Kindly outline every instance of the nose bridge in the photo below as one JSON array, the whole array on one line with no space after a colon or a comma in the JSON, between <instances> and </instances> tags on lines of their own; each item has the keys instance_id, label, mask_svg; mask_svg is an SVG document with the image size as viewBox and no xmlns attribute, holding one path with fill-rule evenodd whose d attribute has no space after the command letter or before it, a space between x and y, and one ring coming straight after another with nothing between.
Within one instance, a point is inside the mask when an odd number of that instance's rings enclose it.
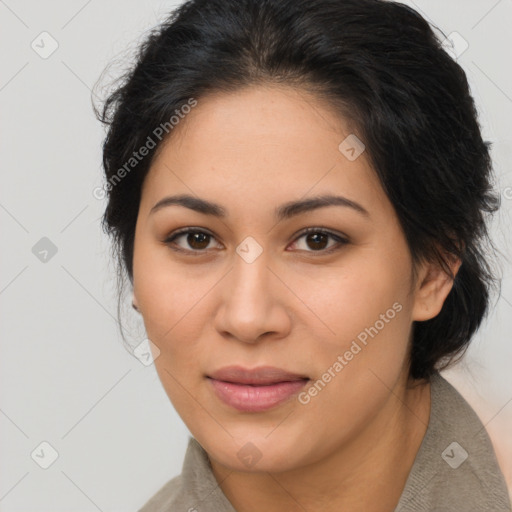
<instances>
[{"instance_id":1,"label":"nose bridge","mask_svg":"<svg viewBox=\"0 0 512 512\"><path fill-rule=\"evenodd\" d=\"M234 260L234 266L230 276L229 297L231 307L238 308L246 311L247 318L262 313L261 309L268 303L270 298L269 282L269 276L270 272L267 267L268 261L267 254L262 251L260 252L253 246L248 243L241 243L237 248L237 254Z\"/></svg>"},{"instance_id":2,"label":"nose bridge","mask_svg":"<svg viewBox=\"0 0 512 512\"><path fill-rule=\"evenodd\" d=\"M224 332L228 332L237 339L248 342L256 341L262 333L280 331L285 326L282 322L285 317L284 312L278 313L279 305L275 295L277 289L272 282L273 275L267 267L269 263L266 251L254 240L246 239L237 247L232 270L228 275L223 295L223 300L217 320L217 329Z\"/></svg>"}]
</instances>

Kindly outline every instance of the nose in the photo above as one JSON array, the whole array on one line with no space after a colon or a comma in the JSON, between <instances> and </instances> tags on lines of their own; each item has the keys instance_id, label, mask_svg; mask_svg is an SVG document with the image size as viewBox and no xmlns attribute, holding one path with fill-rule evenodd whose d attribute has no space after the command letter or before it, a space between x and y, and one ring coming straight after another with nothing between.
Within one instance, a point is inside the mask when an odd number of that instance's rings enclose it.
<instances>
[{"instance_id":1,"label":"nose","mask_svg":"<svg viewBox=\"0 0 512 512\"><path fill-rule=\"evenodd\" d=\"M268 262L264 251L257 259L249 263L237 254L234 259L234 263L232 269L222 281L221 296L221 301L215 317L215 329L225 337L230 337L245 343L255 343L261 340L265 335L272 338L281 338L287 336L290 330L291 322L285 306L286 294L286 288L273 271L268 268Z\"/></svg>"}]
</instances>

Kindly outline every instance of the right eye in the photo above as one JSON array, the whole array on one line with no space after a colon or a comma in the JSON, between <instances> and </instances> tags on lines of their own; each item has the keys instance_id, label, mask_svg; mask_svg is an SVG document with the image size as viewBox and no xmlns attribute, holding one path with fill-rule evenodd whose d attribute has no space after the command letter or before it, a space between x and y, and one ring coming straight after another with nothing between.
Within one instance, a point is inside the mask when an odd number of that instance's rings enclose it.
<instances>
[{"instance_id":1,"label":"right eye","mask_svg":"<svg viewBox=\"0 0 512 512\"><path fill-rule=\"evenodd\" d=\"M185 252L196 255L206 252L209 242L214 238L212 234L195 228L184 228L173 233L164 240L164 243L173 250L179 252ZM189 248L184 248L175 242L181 238L185 238L185 243L188 244Z\"/></svg>"}]
</instances>

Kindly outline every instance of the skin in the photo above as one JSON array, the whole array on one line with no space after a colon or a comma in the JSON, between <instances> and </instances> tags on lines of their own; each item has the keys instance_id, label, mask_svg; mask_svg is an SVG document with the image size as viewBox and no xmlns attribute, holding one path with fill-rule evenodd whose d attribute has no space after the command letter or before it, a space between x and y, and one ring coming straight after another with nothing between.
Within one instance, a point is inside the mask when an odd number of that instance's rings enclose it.
<instances>
[{"instance_id":1,"label":"skin","mask_svg":"<svg viewBox=\"0 0 512 512\"><path fill-rule=\"evenodd\" d=\"M337 147L354 130L331 107L305 91L284 87L258 85L234 92L200 98L196 107L181 121L157 154L144 183L135 234L133 269L134 302L142 315L148 336L161 352L154 362L165 391L188 428L208 453L216 480L237 511L394 511L428 424L430 411L430 383L409 381L407 355L413 322L436 317L454 282L436 266L424 263L418 267L418 280L412 281L412 257L393 208L370 165L365 152L351 162ZM252 368L268 364L310 377L315 383L365 329L374 325L397 302L402 309L305 405L295 397L265 412L240 412L218 400L205 375L230 364ZM349 207L325 206L276 223L272 211L283 203L327 193L342 195L361 204L370 214L367 218ZM183 192L221 204L228 213L223 220L176 205L149 212L161 198ZM299 233L306 227L320 227L349 239L328 255L326 250L337 245L336 239L326 238L319 244ZM176 252L164 240L175 231L188 226L213 235L198 243L184 235L173 242L186 252ZM236 247L250 235L264 251L250 264L237 254ZM261 457L252 467L236 455L244 445ZM451 269L456 273L461 262L455 261Z\"/></svg>"}]
</instances>

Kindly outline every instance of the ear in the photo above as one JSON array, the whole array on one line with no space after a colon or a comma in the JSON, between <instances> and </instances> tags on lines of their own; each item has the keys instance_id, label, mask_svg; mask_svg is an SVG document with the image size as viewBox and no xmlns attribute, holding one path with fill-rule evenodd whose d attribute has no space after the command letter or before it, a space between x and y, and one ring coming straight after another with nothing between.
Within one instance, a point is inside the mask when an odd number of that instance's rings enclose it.
<instances>
[{"instance_id":1,"label":"ear","mask_svg":"<svg viewBox=\"0 0 512 512\"><path fill-rule=\"evenodd\" d=\"M423 321L431 319L437 316L440 312L446 298L451 290L453 285L453 281L449 275L436 263L424 263L418 275L414 304L412 314L412 319L416 321ZM456 275L462 262L459 258L452 257L447 259L447 263L454 276Z\"/></svg>"},{"instance_id":2,"label":"ear","mask_svg":"<svg viewBox=\"0 0 512 512\"><path fill-rule=\"evenodd\" d=\"M132 307L138 312L140 312L140 310L138 306L138 303L136 299L135 294L133 294L132 299Z\"/></svg>"}]
</instances>

